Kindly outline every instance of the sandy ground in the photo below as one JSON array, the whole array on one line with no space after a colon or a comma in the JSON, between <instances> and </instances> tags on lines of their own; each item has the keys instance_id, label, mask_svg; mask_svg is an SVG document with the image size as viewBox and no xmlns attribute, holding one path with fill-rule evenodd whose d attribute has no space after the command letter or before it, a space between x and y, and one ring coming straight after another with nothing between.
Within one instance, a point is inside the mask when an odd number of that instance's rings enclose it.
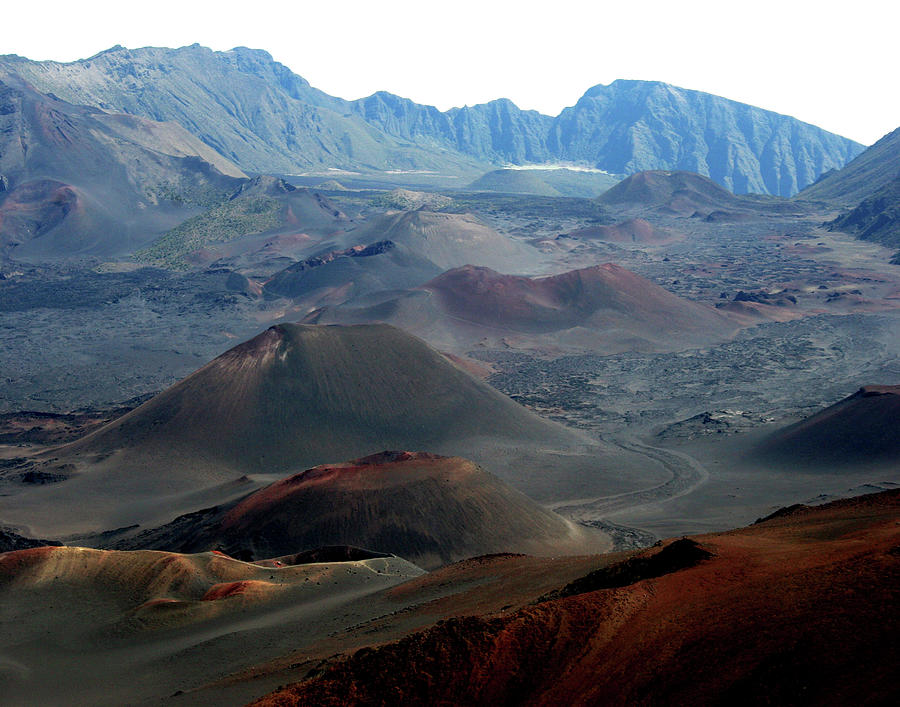
<instances>
[{"instance_id":1,"label":"sandy ground","mask_svg":"<svg viewBox=\"0 0 900 707\"><path fill-rule=\"evenodd\" d=\"M749 450L773 430L770 425L744 434L687 441L665 448L634 444L635 449L642 448L666 461L672 473L672 481L639 493L626 494L617 498L577 499L565 505L555 503L554 508L562 514L582 522L605 520L646 531L660 538L725 530L749 524L783 507L798 503L817 504L836 499L900 487L900 465L893 463L823 470L815 473L787 468L766 467L751 461Z\"/></svg>"},{"instance_id":2,"label":"sandy ground","mask_svg":"<svg viewBox=\"0 0 900 707\"><path fill-rule=\"evenodd\" d=\"M11 580L8 574L11 555L0 556L0 632L11 637L0 650L0 678L5 682L3 705L143 704L239 705L301 675L336 652L377 640L390 640L447 616L511 609L616 557L584 557L553 560L511 556L459 563L425 576L417 567L396 558L266 569L207 553L183 556L150 552L119 553L65 548L40 560L20 561ZM265 592L249 586L245 592L211 599L220 587L251 579L265 587Z\"/></svg>"},{"instance_id":3,"label":"sandy ground","mask_svg":"<svg viewBox=\"0 0 900 707\"><path fill-rule=\"evenodd\" d=\"M19 705L110 704L149 704L233 671L270 659L294 647L368 618L373 607L366 597L423 573L419 568L397 558L267 569L207 553L183 556L150 552L120 553L64 547L28 567L16 569L13 577L0 576L0 627L7 638L0 652L0 674L6 680L2 704Z\"/></svg>"}]
</instances>

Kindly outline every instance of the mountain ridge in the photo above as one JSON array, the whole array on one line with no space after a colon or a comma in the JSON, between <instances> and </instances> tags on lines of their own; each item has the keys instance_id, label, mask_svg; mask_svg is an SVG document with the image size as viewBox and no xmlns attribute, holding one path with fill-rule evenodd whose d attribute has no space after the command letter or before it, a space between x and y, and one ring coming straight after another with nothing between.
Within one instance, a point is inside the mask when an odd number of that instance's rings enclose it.
<instances>
[{"instance_id":1,"label":"mountain ridge","mask_svg":"<svg viewBox=\"0 0 900 707\"><path fill-rule=\"evenodd\" d=\"M0 75L0 248L28 256L61 252L100 254L122 251L174 226L191 213L187 210L229 193L247 175L178 124L72 104L49 94L41 94L21 79Z\"/></svg>"},{"instance_id":2,"label":"mountain ridge","mask_svg":"<svg viewBox=\"0 0 900 707\"><path fill-rule=\"evenodd\" d=\"M838 169L863 150L863 146L798 120L738 102L653 81L620 80L590 88L577 103L554 117L519 108L507 98L445 111L381 91L352 102L327 95L263 51L241 47L217 53L196 44L180 48L112 48L87 59L69 63L32 61L13 55L0 56L0 71L20 74L42 91L55 93L72 102L177 122L246 170L290 173L318 166L375 169L427 169L469 171L489 165L520 164L570 160L619 174L651 168L694 170L737 192L757 191L789 197L831 169Z\"/></svg>"}]
</instances>

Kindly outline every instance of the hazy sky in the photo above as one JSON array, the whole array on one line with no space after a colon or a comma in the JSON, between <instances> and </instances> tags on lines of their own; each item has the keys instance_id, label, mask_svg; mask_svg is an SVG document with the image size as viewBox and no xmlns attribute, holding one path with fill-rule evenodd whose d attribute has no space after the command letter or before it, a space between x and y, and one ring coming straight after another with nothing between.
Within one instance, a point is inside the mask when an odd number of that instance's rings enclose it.
<instances>
[{"instance_id":1,"label":"hazy sky","mask_svg":"<svg viewBox=\"0 0 900 707\"><path fill-rule=\"evenodd\" d=\"M520 106L553 115L576 102L588 87L620 78L653 79L712 93L794 116L868 145L900 125L900 93L897 89L897 34L900 23L900 6L887 0L842 2L701 0L622 2L552 0L505 2L455 0L436 2L322 0L285 2L157 0L150 3L92 0L15 4L4 8L0 33L0 53L16 53L36 59L72 60L87 57L111 46L181 46L196 42L220 51L241 45L262 49L329 94L354 99L382 89L444 109L506 96Z\"/></svg>"}]
</instances>

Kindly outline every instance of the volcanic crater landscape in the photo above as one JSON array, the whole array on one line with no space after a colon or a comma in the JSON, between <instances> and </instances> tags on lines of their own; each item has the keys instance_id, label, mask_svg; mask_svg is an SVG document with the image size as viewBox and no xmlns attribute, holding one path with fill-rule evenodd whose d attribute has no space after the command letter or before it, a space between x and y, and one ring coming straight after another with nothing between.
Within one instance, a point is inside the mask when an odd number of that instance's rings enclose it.
<instances>
[{"instance_id":1,"label":"volcanic crater landscape","mask_svg":"<svg viewBox=\"0 0 900 707\"><path fill-rule=\"evenodd\" d=\"M444 111L383 92L353 102L327 95L260 50L114 48L70 63L0 57L0 705L693 704L894 704L900 699L900 201L900 128L868 147L787 116L659 82L622 80L594 87L554 118L504 100Z\"/></svg>"}]
</instances>

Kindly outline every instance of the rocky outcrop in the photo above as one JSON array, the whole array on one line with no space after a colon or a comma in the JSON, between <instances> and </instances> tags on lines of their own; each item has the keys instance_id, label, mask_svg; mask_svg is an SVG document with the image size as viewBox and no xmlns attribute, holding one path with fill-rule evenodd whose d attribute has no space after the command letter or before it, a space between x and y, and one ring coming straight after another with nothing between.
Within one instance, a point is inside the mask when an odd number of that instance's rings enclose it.
<instances>
[{"instance_id":1,"label":"rocky outcrop","mask_svg":"<svg viewBox=\"0 0 900 707\"><path fill-rule=\"evenodd\" d=\"M309 258L298 262L286 269L286 273L293 273L300 272L324 265L342 257L367 257L382 254L394 248L395 244L389 240L384 240L366 246L358 245L347 249L329 252L323 255Z\"/></svg>"},{"instance_id":2,"label":"rocky outcrop","mask_svg":"<svg viewBox=\"0 0 900 707\"><path fill-rule=\"evenodd\" d=\"M57 541L31 538L23 536L6 527L0 527L0 554L15 551L39 547L50 546L60 546L63 544Z\"/></svg>"},{"instance_id":3,"label":"rocky outcrop","mask_svg":"<svg viewBox=\"0 0 900 707\"><path fill-rule=\"evenodd\" d=\"M868 240L892 247L900 247L900 175L885 185L850 211L830 223L830 229L850 233L864 240Z\"/></svg>"}]
</instances>

